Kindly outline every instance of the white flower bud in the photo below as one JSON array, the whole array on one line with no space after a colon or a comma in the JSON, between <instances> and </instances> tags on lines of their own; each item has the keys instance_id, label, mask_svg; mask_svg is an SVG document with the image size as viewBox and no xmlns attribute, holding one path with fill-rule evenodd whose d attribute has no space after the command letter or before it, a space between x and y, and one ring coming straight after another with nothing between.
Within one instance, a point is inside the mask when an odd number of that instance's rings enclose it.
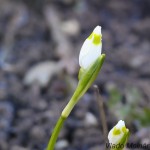
<instances>
[{"instance_id":1,"label":"white flower bud","mask_svg":"<svg viewBox=\"0 0 150 150\"><path fill-rule=\"evenodd\" d=\"M117 125L113 127L110 131L108 135L109 143L113 144L117 144L120 143L120 140L121 142L123 138L129 138L124 135L129 135L127 134L129 131L126 127L124 121L120 120L117 124ZM121 143L124 144L126 143Z\"/></svg>"},{"instance_id":2,"label":"white flower bud","mask_svg":"<svg viewBox=\"0 0 150 150\"><path fill-rule=\"evenodd\" d=\"M101 55L102 43L101 41L102 37L101 30L101 26L97 26L93 31L89 37L87 38L83 44L83 47L82 45L79 57L79 64L81 68L86 69L95 62L97 58Z\"/></svg>"}]
</instances>

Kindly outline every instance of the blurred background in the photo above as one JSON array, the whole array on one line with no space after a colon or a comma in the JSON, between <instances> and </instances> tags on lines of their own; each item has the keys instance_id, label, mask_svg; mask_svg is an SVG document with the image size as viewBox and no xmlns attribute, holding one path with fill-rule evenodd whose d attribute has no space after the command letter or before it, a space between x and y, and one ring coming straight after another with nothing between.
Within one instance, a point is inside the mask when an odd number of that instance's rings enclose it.
<instances>
[{"instance_id":1,"label":"blurred background","mask_svg":"<svg viewBox=\"0 0 150 150\"><path fill-rule=\"evenodd\" d=\"M79 69L78 58L81 46L83 42L97 25L102 26L103 44L103 51L106 55L106 60L98 77L95 83L99 88L102 97L104 102L104 108L106 115L106 119L109 131L120 119L127 121L125 122L131 133L129 141L133 143L150 144L150 0L59 0L0 0L0 150L44 150L47 144L53 128L62 110L65 106L72 95L78 82L77 78ZM91 87L76 106L67 120L56 144L56 150L104 150L105 148L99 105L95 96L95 89Z\"/></svg>"}]
</instances>

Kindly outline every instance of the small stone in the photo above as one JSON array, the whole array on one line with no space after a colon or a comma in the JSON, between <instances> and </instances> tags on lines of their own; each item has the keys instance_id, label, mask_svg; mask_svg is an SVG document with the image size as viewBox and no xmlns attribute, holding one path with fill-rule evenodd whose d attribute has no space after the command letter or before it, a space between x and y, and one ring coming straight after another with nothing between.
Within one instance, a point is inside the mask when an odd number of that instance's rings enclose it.
<instances>
[{"instance_id":1,"label":"small stone","mask_svg":"<svg viewBox=\"0 0 150 150\"><path fill-rule=\"evenodd\" d=\"M1 150L8 150L8 146L7 142L6 142L2 140L0 140L0 146Z\"/></svg>"},{"instance_id":2,"label":"small stone","mask_svg":"<svg viewBox=\"0 0 150 150\"><path fill-rule=\"evenodd\" d=\"M75 2L75 0L63 0L63 1L67 5L73 4ZM62 1L62 0L61 0Z\"/></svg>"},{"instance_id":3,"label":"small stone","mask_svg":"<svg viewBox=\"0 0 150 150\"><path fill-rule=\"evenodd\" d=\"M87 112L85 118L85 120L84 121L86 126L97 126L98 124L96 117L91 113L89 112Z\"/></svg>"},{"instance_id":4,"label":"small stone","mask_svg":"<svg viewBox=\"0 0 150 150\"><path fill-rule=\"evenodd\" d=\"M142 63L143 65L145 61L145 57L141 55L137 56L136 56L132 58L130 62L130 66L134 68L138 68L142 66Z\"/></svg>"},{"instance_id":5,"label":"small stone","mask_svg":"<svg viewBox=\"0 0 150 150\"><path fill-rule=\"evenodd\" d=\"M8 91L7 90L7 86L6 82L2 81L0 81L0 99L5 99L7 96ZM3 79L1 78L0 76L1 80Z\"/></svg>"},{"instance_id":6,"label":"small stone","mask_svg":"<svg viewBox=\"0 0 150 150\"><path fill-rule=\"evenodd\" d=\"M32 129L30 134L32 138L40 140L43 140L44 139L46 135L44 129L42 127L38 126L34 126Z\"/></svg>"},{"instance_id":7,"label":"small stone","mask_svg":"<svg viewBox=\"0 0 150 150\"><path fill-rule=\"evenodd\" d=\"M17 130L21 132L26 131L27 131L32 127L33 123L33 119L31 117L27 118L24 118L22 121L21 119L17 126Z\"/></svg>"},{"instance_id":8,"label":"small stone","mask_svg":"<svg viewBox=\"0 0 150 150\"><path fill-rule=\"evenodd\" d=\"M104 140L102 134L100 130L94 126L93 127L91 126L87 127L86 128L84 136L86 133L86 136L84 138L83 143L87 145L95 145L99 144L104 143Z\"/></svg>"},{"instance_id":9,"label":"small stone","mask_svg":"<svg viewBox=\"0 0 150 150\"><path fill-rule=\"evenodd\" d=\"M78 119L83 119L85 117L86 111L82 109L77 109L79 110L75 111L75 117Z\"/></svg>"},{"instance_id":10,"label":"small stone","mask_svg":"<svg viewBox=\"0 0 150 150\"><path fill-rule=\"evenodd\" d=\"M41 110L41 111L46 109L47 105L46 100L45 102L42 98L41 100L36 102L34 105L34 102L32 107L36 109Z\"/></svg>"},{"instance_id":11,"label":"small stone","mask_svg":"<svg viewBox=\"0 0 150 150\"><path fill-rule=\"evenodd\" d=\"M13 107L10 103L6 102L0 102L0 139L4 139L7 138L8 134L6 133L9 131L12 119L13 119L13 111L14 111Z\"/></svg>"},{"instance_id":12,"label":"small stone","mask_svg":"<svg viewBox=\"0 0 150 150\"><path fill-rule=\"evenodd\" d=\"M5 119L0 119L0 130L2 131L9 127L9 122Z\"/></svg>"},{"instance_id":13,"label":"small stone","mask_svg":"<svg viewBox=\"0 0 150 150\"><path fill-rule=\"evenodd\" d=\"M136 137L140 139L149 138L150 132L150 128L149 127L147 128L143 128L136 133Z\"/></svg>"},{"instance_id":14,"label":"small stone","mask_svg":"<svg viewBox=\"0 0 150 150\"><path fill-rule=\"evenodd\" d=\"M115 89L116 89L116 84L114 82L110 81L108 81L105 86L106 90L110 92L111 91Z\"/></svg>"},{"instance_id":15,"label":"small stone","mask_svg":"<svg viewBox=\"0 0 150 150\"><path fill-rule=\"evenodd\" d=\"M150 139L148 138L144 138L144 140L143 138L141 142L144 146L144 144L149 145L150 145Z\"/></svg>"},{"instance_id":16,"label":"small stone","mask_svg":"<svg viewBox=\"0 0 150 150\"><path fill-rule=\"evenodd\" d=\"M80 25L78 21L74 19L73 19L66 21L62 22L61 28L64 33L70 36L75 36L79 34L80 30Z\"/></svg>"},{"instance_id":17,"label":"small stone","mask_svg":"<svg viewBox=\"0 0 150 150\"><path fill-rule=\"evenodd\" d=\"M75 130L77 131L74 133L74 139L78 141L78 139L80 139L84 138L85 130L84 132L83 128L79 128Z\"/></svg>"},{"instance_id":18,"label":"small stone","mask_svg":"<svg viewBox=\"0 0 150 150\"><path fill-rule=\"evenodd\" d=\"M19 146L15 145L11 147L11 150L30 150L30 149Z\"/></svg>"},{"instance_id":19,"label":"small stone","mask_svg":"<svg viewBox=\"0 0 150 150\"><path fill-rule=\"evenodd\" d=\"M69 144L67 141L68 140L61 140L57 142L55 147L56 149L57 150L64 149L62 148L67 148Z\"/></svg>"},{"instance_id":20,"label":"small stone","mask_svg":"<svg viewBox=\"0 0 150 150\"><path fill-rule=\"evenodd\" d=\"M19 109L17 115L21 118L27 117L27 118L31 116L33 112L33 110L29 109L21 109L20 111Z\"/></svg>"},{"instance_id":21,"label":"small stone","mask_svg":"<svg viewBox=\"0 0 150 150\"><path fill-rule=\"evenodd\" d=\"M14 112L13 107L10 103L6 102L0 102L0 114L1 118L9 120L12 120L13 114L13 110Z\"/></svg>"},{"instance_id":22,"label":"small stone","mask_svg":"<svg viewBox=\"0 0 150 150\"><path fill-rule=\"evenodd\" d=\"M105 148L105 146L103 145L96 145L98 146L94 146L89 149L90 150L104 150Z\"/></svg>"}]
</instances>

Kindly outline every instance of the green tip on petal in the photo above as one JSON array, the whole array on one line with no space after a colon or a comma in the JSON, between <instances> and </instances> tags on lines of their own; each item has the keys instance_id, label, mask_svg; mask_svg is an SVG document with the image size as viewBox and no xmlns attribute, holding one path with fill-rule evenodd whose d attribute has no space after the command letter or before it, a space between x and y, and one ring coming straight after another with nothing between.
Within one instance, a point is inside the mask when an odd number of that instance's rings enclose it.
<instances>
[{"instance_id":1,"label":"green tip on petal","mask_svg":"<svg viewBox=\"0 0 150 150\"><path fill-rule=\"evenodd\" d=\"M126 128L124 121L120 120L115 127L113 127L110 131L108 135L109 143L110 143L112 144L111 149L112 150L123 150L128 140L129 136L129 129ZM121 145L121 147L119 146L118 148L118 145Z\"/></svg>"},{"instance_id":2,"label":"green tip on petal","mask_svg":"<svg viewBox=\"0 0 150 150\"><path fill-rule=\"evenodd\" d=\"M120 129L118 129L115 127L113 131L113 135L120 135L121 133Z\"/></svg>"},{"instance_id":3,"label":"green tip on petal","mask_svg":"<svg viewBox=\"0 0 150 150\"><path fill-rule=\"evenodd\" d=\"M95 45L99 45L101 42L101 35L95 34L94 33L93 44Z\"/></svg>"}]
</instances>

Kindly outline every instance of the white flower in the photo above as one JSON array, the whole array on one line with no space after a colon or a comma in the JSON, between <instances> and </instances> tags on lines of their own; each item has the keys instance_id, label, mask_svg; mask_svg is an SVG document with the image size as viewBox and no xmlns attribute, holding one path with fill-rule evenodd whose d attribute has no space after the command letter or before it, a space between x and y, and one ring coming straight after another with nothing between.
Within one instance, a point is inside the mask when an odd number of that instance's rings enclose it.
<instances>
[{"instance_id":1,"label":"white flower","mask_svg":"<svg viewBox=\"0 0 150 150\"><path fill-rule=\"evenodd\" d=\"M124 135L125 134L129 131L128 130L125 125L124 121L120 120L117 124L117 125L113 127L110 131L108 135L109 143L114 144L118 144L120 142Z\"/></svg>"},{"instance_id":2,"label":"white flower","mask_svg":"<svg viewBox=\"0 0 150 150\"><path fill-rule=\"evenodd\" d=\"M84 42L80 52L79 59L79 64L81 68L86 69L95 62L97 58L101 55L102 44L101 39L102 39L101 28L100 26L97 26L93 31L89 37L84 41L86 42Z\"/></svg>"}]
</instances>

